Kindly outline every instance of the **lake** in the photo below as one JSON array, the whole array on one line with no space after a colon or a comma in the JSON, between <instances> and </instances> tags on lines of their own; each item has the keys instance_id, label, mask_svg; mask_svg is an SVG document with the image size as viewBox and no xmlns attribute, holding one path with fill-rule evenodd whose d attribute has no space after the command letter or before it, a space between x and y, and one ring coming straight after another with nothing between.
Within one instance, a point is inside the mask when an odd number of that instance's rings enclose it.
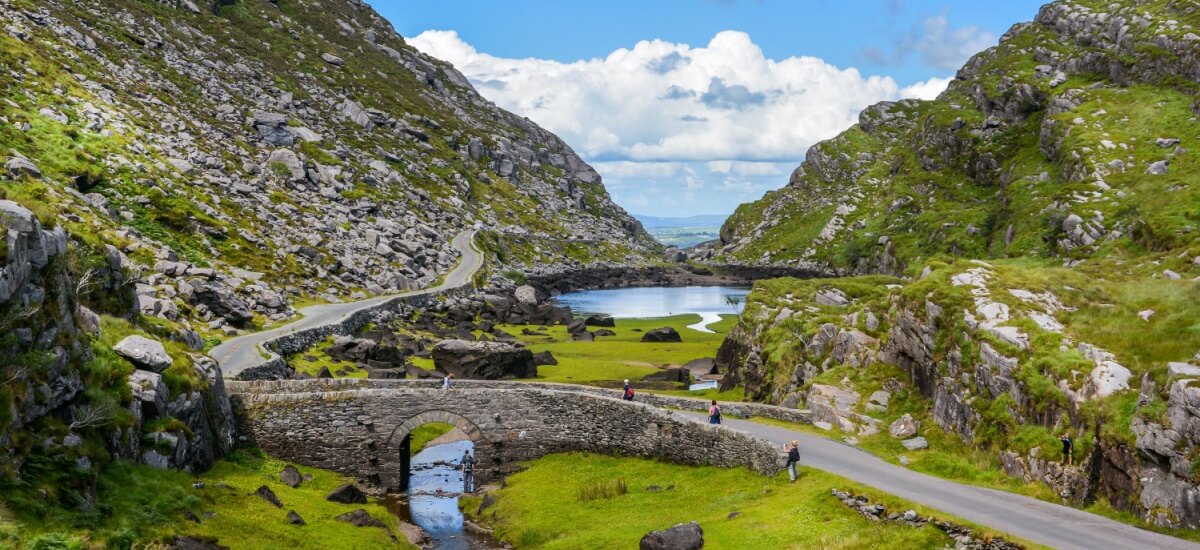
<instances>
[{"instance_id":1,"label":"lake","mask_svg":"<svg viewBox=\"0 0 1200 550\"><path fill-rule=\"evenodd\" d=\"M576 315L604 314L617 318L653 318L684 314L700 314L702 321L688 327L705 332L713 332L706 328L708 324L720 320L720 314L739 314L750 289L745 287L707 286L691 286L687 287L639 287L615 289L579 291L560 295L554 299L560 305L569 306ZM732 307L726 300L731 297L737 298L739 303Z\"/></svg>"}]
</instances>

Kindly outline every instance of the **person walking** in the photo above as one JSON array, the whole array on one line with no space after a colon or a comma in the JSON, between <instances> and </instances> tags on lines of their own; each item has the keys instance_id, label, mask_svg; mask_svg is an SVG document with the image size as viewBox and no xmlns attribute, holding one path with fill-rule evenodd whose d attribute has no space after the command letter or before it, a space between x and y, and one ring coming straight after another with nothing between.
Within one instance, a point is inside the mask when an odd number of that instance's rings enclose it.
<instances>
[{"instance_id":1,"label":"person walking","mask_svg":"<svg viewBox=\"0 0 1200 550\"><path fill-rule=\"evenodd\" d=\"M1073 466L1073 441L1068 432L1064 432L1059 438L1062 444L1063 459L1069 466Z\"/></svg>"},{"instance_id":2,"label":"person walking","mask_svg":"<svg viewBox=\"0 0 1200 550\"><path fill-rule=\"evenodd\" d=\"M444 377L443 382L442 389L447 391L452 389L453 383L453 374L448 374Z\"/></svg>"},{"instance_id":3,"label":"person walking","mask_svg":"<svg viewBox=\"0 0 1200 550\"><path fill-rule=\"evenodd\" d=\"M789 475L790 481L794 483L798 477L797 465L800 457L798 450L798 440L793 440L789 446L785 445L785 449L787 450L787 458L786 465Z\"/></svg>"},{"instance_id":4,"label":"person walking","mask_svg":"<svg viewBox=\"0 0 1200 550\"><path fill-rule=\"evenodd\" d=\"M624 380L623 400L630 401L634 400L634 391L628 379Z\"/></svg>"},{"instance_id":5,"label":"person walking","mask_svg":"<svg viewBox=\"0 0 1200 550\"><path fill-rule=\"evenodd\" d=\"M709 420L710 424L721 424L721 409L716 400L712 400L711 405L709 409Z\"/></svg>"},{"instance_id":6,"label":"person walking","mask_svg":"<svg viewBox=\"0 0 1200 550\"><path fill-rule=\"evenodd\" d=\"M473 493L473 472L475 461L469 450L465 450L460 463L460 468L462 472L464 483L464 493Z\"/></svg>"}]
</instances>

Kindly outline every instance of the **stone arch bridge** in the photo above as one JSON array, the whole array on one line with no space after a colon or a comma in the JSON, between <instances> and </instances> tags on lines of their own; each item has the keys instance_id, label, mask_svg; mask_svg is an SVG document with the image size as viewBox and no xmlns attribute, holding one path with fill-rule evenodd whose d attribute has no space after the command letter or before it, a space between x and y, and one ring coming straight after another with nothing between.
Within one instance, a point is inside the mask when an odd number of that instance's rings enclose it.
<instances>
[{"instance_id":1,"label":"stone arch bridge","mask_svg":"<svg viewBox=\"0 0 1200 550\"><path fill-rule=\"evenodd\" d=\"M445 422L462 428L475 442L477 461L476 475L482 484L518 470L518 463L552 453L570 451L652 457L686 465L744 466L764 474L773 474L780 469L780 452L767 442L721 426L711 426L685 414L591 392L519 383L462 384L449 392L423 381L335 379L227 382L238 419L240 436L273 456L307 466L328 469L365 480L381 488L396 490L407 487L409 435L414 428L430 422Z\"/></svg>"}]
</instances>

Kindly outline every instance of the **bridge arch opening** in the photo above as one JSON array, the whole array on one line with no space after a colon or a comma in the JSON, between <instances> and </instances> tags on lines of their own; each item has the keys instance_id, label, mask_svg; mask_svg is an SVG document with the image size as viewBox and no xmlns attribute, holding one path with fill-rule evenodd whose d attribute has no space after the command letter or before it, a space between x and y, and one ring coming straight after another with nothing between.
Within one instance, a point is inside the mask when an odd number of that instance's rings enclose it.
<instances>
[{"instance_id":1,"label":"bridge arch opening","mask_svg":"<svg viewBox=\"0 0 1200 550\"><path fill-rule=\"evenodd\" d=\"M447 424L463 432L470 440L474 449L479 448L476 444L483 439L483 432L473 421L457 413L438 409L431 409L419 413L406 420L394 429L385 443L386 448L395 450L399 455L398 490L407 492L410 483L412 451L412 439L413 431L422 426L429 424Z\"/></svg>"}]
</instances>

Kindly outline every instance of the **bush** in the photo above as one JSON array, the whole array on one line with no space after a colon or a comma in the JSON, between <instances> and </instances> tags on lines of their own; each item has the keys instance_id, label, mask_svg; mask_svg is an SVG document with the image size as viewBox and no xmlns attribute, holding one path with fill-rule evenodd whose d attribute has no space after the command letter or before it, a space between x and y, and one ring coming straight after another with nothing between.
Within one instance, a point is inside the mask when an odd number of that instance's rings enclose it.
<instances>
[{"instance_id":1,"label":"bush","mask_svg":"<svg viewBox=\"0 0 1200 550\"><path fill-rule=\"evenodd\" d=\"M622 478L609 482L597 482L588 484L580 487L578 494L578 500L582 502L608 499L628 493L626 481Z\"/></svg>"},{"instance_id":2,"label":"bush","mask_svg":"<svg viewBox=\"0 0 1200 550\"><path fill-rule=\"evenodd\" d=\"M47 533L36 536L30 540L26 547L29 550L78 550L82 549L82 545L79 540L60 533Z\"/></svg>"}]
</instances>

